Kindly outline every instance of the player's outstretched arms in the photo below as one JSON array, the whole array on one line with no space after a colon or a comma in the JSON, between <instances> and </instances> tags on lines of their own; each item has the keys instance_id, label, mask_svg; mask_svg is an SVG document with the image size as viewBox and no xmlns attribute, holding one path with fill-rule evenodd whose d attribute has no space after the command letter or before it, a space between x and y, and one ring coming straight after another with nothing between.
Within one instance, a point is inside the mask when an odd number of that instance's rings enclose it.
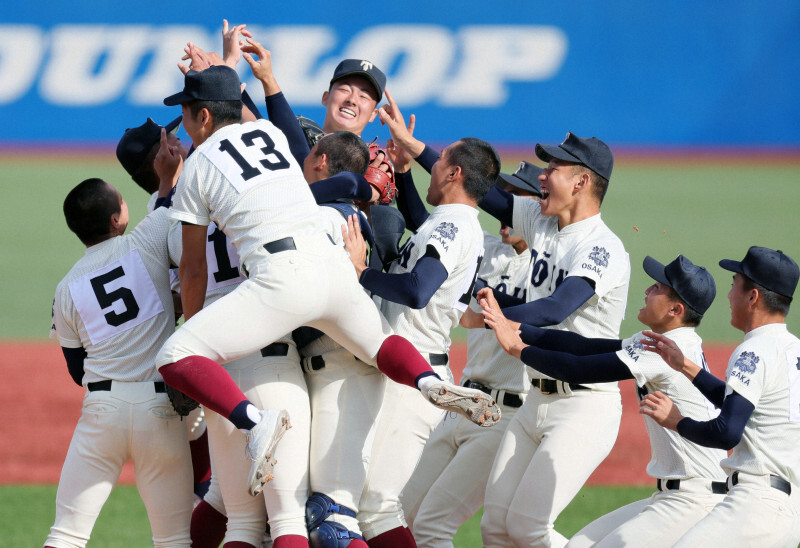
<instances>
[{"instance_id":1,"label":"player's outstretched arms","mask_svg":"<svg viewBox=\"0 0 800 548\"><path fill-rule=\"evenodd\" d=\"M405 120L397 104L388 90L385 93L388 104L377 110L379 118L381 124L388 127L395 146L405 149L412 158L416 158L422 153L425 148L424 143L413 137L414 121L413 114L407 127Z\"/></svg>"},{"instance_id":2,"label":"player's outstretched arms","mask_svg":"<svg viewBox=\"0 0 800 548\"><path fill-rule=\"evenodd\" d=\"M271 52L265 48L262 44L256 41L252 37L248 37L245 44L241 46L242 55L250 67L253 74L262 84L265 96L266 97L282 92L272 71Z\"/></svg>"},{"instance_id":3,"label":"player's outstretched arms","mask_svg":"<svg viewBox=\"0 0 800 548\"><path fill-rule=\"evenodd\" d=\"M494 296L493 291L489 288L485 288L479 292L478 301L483 311L484 322L493 329L500 345L507 353L515 357L520 358L522 352L526 347L519 335L519 323L510 321L504 316Z\"/></svg>"},{"instance_id":4,"label":"player's outstretched arms","mask_svg":"<svg viewBox=\"0 0 800 548\"><path fill-rule=\"evenodd\" d=\"M507 318L525 324L540 326L556 325L562 322L595 294L593 282L585 278L576 276L568 276L556 289L552 295L517 306L504 309L504 313Z\"/></svg>"},{"instance_id":5,"label":"player's outstretched arms","mask_svg":"<svg viewBox=\"0 0 800 548\"><path fill-rule=\"evenodd\" d=\"M166 198L177 182L183 168L183 158L180 152L180 147L176 146L170 146L167 141L166 131L162 126L159 148L154 160L153 165L154 170L159 178L159 183L158 198Z\"/></svg>"},{"instance_id":6,"label":"player's outstretched arms","mask_svg":"<svg viewBox=\"0 0 800 548\"><path fill-rule=\"evenodd\" d=\"M245 24L230 26L227 20L223 19L222 37L223 51L222 61L231 68L235 69L242 55L242 50L241 48L243 44L240 39L240 36L252 38L252 34L247 30Z\"/></svg>"},{"instance_id":7,"label":"player's outstretched arms","mask_svg":"<svg viewBox=\"0 0 800 548\"><path fill-rule=\"evenodd\" d=\"M513 216L514 196L506 191L494 186L488 192L481 202L478 203L478 207L491 215L509 227L513 227Z\"/></svg>"}]
</instances>

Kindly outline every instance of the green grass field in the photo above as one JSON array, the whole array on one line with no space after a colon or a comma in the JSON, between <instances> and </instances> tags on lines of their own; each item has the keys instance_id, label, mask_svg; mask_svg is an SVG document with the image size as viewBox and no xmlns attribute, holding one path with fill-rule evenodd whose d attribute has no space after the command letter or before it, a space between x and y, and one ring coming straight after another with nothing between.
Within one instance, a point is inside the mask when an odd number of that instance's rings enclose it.
<instances>
[{"instance_id":1,"label":"green grass field","mask_svg":"<svg viewBox=\"0 0 800 548\"><path fill-rule=\"evenodd\" d=\"M46 537L54 517L54 503L56 490L54 486L1 486L0 491L0 512L3 516L4 525L0 534L0 548L24 548L41 546ZM131 486L122 486L115 489L100 514L89 546L108 548L131 548L152 546L150 529L144 507L135 488ZM585 487L556 521L556 530L569 537L597 517L630 502L648 497L654 490L648 487ZM480 519L479 513L463 525L454 539L456 548L476 548L482 546L479 527Z\"/></svg>"},{"instance_id":2,"label":"green grass field","mask_svg":"<svg viewBox=\"0 0 800 548\"><path fill-rule=\"evenodd\" d=\"M631 257L632 271L628 309L621 333L628 334L640 329L635 317L642 303L644 289L651 283L640 267L645 254L667 263L680 253L709 268L718 283L718 294L699 331L708 342L736 342L742 335L728 325L729 311L726 296L732 276L717 266L719 258L742 258L750 244L779 248L800 261L800 217L794 213L800 199L800 169L797 162L766 163L754 158L753 163L697 161L673 158L658 162L642 162L623 157L618 159L602 213L607 224L621 237ZM41 338L48 335L50 307L56 284L85 249L65 225L61 208L66 193L82 179L100 176L116 186L129 204L132 227L144 214L147 196L131 181L109 149L107 156L14 156L7 154L0 157L0 184L5 198L0 203L0 216L3 220L0 242L2 253L0 295L0 339ZM485 229L496 235L499 223L482 212L480 217ZM512 172L520 158L504 157L504 171ZM789 317L789 327L796 332L799 325L796 313ZM427 185L427 175L417 171L416 178L422 187Z\"/></svg>"}]
</instances>

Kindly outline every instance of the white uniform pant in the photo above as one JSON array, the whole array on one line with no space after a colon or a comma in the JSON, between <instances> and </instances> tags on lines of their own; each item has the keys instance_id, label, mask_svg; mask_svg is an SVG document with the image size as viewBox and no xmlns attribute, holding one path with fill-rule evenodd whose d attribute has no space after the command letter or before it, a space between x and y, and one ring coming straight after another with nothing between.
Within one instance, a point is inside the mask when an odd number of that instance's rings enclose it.
<instances>
[{"instance_id":1,"label":"white uniform pant","mask_svg":"<svg viewBox=\"0 0 800 548\"><path fill-rule=\"evenodd\" d=\"M572 537L567 546L571 548L592 547L616 548L621 546L630 547L667 548L673 546L681 536L707 515L714 507L724 499L724 495L711 493L710 480L697 478L695 479L681 479L680 490L657 491L649 498L628 504L593 521Z\"/></svg>"},{"instance_id":2,"label":"white uniform pant","mask_svg":"<svg viewBox=\"0 0 800 548\"><path fill-rule=\"evenodd\" d=\"M387 531L406 525L400 500L400 494L414 471L424 447L432 432L445 415L445 411L432 405L419 390L392 382L387 382L382 406L372 448L367 480L360 502L358 516L359 526L366 539L371 539ZM434 371L444 380L452 383L452 374L447 366L433 366Z\"/></svg>"},{"instance_id":3,"label":"white uniform pant","mask_svg":"<svg viewBox=\"0 0 800 548\"><path fill-rule=\"evenodd\" d=\"M418 547L453 547L453 537L461 525L479 510L483 504L486 486L495 456L503 435L518 408L506 406L498 401L502 413L500 423L486 429L477 425L462 416L451 413L447 414L435 429L425 446L418 465L402 493L401 500L404 513Z\"/></svg>"},{"instance_id":4,"label":"white uniform pant","mask_svg":"<svg viewBox=\"0 0 800 548\"><path fill-rule=\"evenodd\" d=\"M297 249L268 255L265 250L259 259L248 261L249 277L230 293L204 308L191 318L168 339L156 358L156 365L160 367L192 355L200 355L222 363L256 352L301 325L308 325L323 331L363 361L372 365L383 342L392 332L385 319L359 284L353 266L344 250L321 238L306 239L294 238ZM277 407L267 401L270 408Z\"/></svg>"},{"instance_id":5,"label":"white uniform pant","mask_svg":"<svg viewBox=\"0 0 800 548\"><path fill-rule=\"evenodd\" d=\"M764 476L745 474L740 472L738 476L739 483L731 488L727 496L704 518L700 521L675 544L676 547L745 546L751 547L796 548L800 542L800 490L797 485L792 485L792 492L791 496L769 486L769 475Z\"/></svg>"},{"instance_id":6,"label":"white uniform pant","mask_svg":"<svg viewBox=\"0 0 800 548\"><path fill-rule=\"evenodd\" d=\"M314 371L310 366L310 358L304 358L306 375L312 412L310 464L310 477L311 491L325 494L336 502L356 511L365 484L369 459L386 382L391 382L375 368L359 361L345 349L340 348L321 354L325 367ZM334 513L328 520L339 522L354 532L359 532L357 519Z\"/></svg>"},{"instance_id":7,"label":"white uniform pant","mask_svg":"<svg viewBox=\"0 0 800 548\"><path fill-rule=\"evenodd\" d=\"M508 426L495 459L487 486L481 529L484 547L531 546L566 546L567 539L554 530L553 524L556 518L578 492L595 469L606 457L615 443L621 417L620 393L577 390L572 395L542 394L538 388L531 388L525 402Z\"/></svg>"},{"instance_id":8,"label":"white uniform pant","mask_svg":"<svg viewBox=\"0 0 800 548\"><path fill-rule=\"evenodd\" d=\"M81 416L73 435L62 471L57 493L55 522L45 544L57 548L84 547L88 541L97 517L118 479L124 463L133 460L136 484L147 511L155 547L189 547L191 542L189 530L193 503L193 475L186 426L180 421L165 393L156 393L153 382L114 382L110 391L85 392Z\"/></svg>"},{"instance_id":9,"label":"white uniform pant","mask_svg":"<svg viewBox=\"0 0 800 548\"><path fill-rule=\"evenodd\" d=\"M259 353L225 364L226 369L251 402L260 407L287 409L292 427L284 435L275 452L275 478L264 486L263 494L253 498L248 492L248 476L251 462L245 453L246 437L227 420L211 410L205 410L214 473L218 481L228 522L225 542L240 541L259 546L263 539L267 514L273 539L287 534L307 536L305 524L305 506L308 490L308 463L310 416L307 391L299 363L299 357L295 345L289 345L288 356L263 358Z\"/></svg>"}]
</instances>

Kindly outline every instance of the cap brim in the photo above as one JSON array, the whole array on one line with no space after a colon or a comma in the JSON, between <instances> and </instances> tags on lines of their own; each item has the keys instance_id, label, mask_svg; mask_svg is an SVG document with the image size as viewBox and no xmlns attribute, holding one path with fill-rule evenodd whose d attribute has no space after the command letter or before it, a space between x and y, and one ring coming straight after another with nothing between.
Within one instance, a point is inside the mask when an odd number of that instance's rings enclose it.
<instances>
[{"instance_id":1,"label":"cap brim","mask_svg":"<svg viewBox=\"0 0 800 548\"><path fill-rule=\"evenodd\" d=\"M524 181L521 179L510 174L500 172L498 176L497 184L506 183L519 189L536 194L537 196L541 196L541 189Z\"/></svg>"},{"instance_id":2,"label":"cap brim","mask_svg":"<svg viewBox=\"0 0 800 548\"><path fill-rule=\"evenodd\" d=\"M743 274L742 264L740 261L725 259L719 261L719 266L724 269L733 272Z\"/></svg>"},{"instance_id":3,"label":"cap brim","mask_svg":"<svg viewBox=\"0 0 800 548\"><path fill-rule=\"evenodd\" d=\"M558 146L554 146L537 144L535 148L535 152L538 158L543 161L548 163L553 159L574 163L582 164L581 160L567 152Z\"/></svg>"},{"instance_id":4,"label":"cap brim","mask_svg":"<svg viewBox=\"0 0 800 548\"><path fill-rule=\"evenodd\" d=\"M164 129L169 133L173 133L173 134L177 132L182 121L182 115L175 119L164 126Z\"/></svg>"},{"instance_id":5,"label":"cap brim","mask_svg":"<svg viewBox=\"0 0 800 548\"><path fill-rule=\"evenodd\" d=\"M163 100L163 104L167 106L176 106L193 100L183 91L175 94L168 97Z\"/></svg>"},{"instance_id":6,"label":"cap brim","mask_svg":"<svg viewBox=\"0 0 800 548\"><path fill-rule=\"evenodd\" d=\"M671 288L673 287L665 275L665 265L649 256L646 256L643 262L643 268L647 275L658 282L666 286Z\"/></svg>"}]
</instances>

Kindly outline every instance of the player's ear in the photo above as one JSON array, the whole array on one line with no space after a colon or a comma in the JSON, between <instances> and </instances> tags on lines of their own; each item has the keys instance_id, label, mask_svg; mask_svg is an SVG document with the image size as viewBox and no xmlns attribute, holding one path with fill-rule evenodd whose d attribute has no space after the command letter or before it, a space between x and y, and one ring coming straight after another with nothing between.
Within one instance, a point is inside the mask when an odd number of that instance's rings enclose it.
<instances>
[{"instance_id":1,"label":"player's ear","mask_svg":"<svg viewBox=\"0 0 800 548\"><path fill-rule=\"evenodd\" d=\"M329 93L330 92L326 91L322 93L321 104L326 107L327 107L327 103L329 95Z\"/></svg>"},{"instance_id":2,"label":"player's ear","mask_svg":"<svg viewBox=\"0 0 800 548\"><path fill-rule=\"evenodd\" d=\"M672 301L669 312L669 314L676 317L681 318L683 317L686 309L683 303L678 301Z\"/></svg>"}]
</instances>

